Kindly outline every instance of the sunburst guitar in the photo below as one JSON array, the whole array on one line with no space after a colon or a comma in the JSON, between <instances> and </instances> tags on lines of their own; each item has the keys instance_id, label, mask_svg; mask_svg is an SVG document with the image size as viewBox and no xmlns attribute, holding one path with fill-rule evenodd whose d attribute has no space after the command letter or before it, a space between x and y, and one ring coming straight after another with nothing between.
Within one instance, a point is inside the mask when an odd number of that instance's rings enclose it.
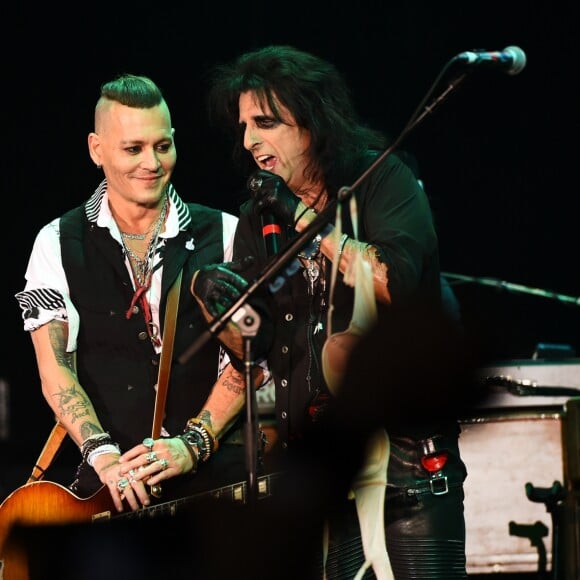
<instances>
[{"instance_id":1,"label":"sunburst guitar","mask_svg":"<svg viewBox=\"0 0 580 580\"><path fill-rule=\"evenodd\" d=\"M160 515L174 515L180 506L205 497L211 497L245 503L248 498L247 482L241 482L175 500L144 507L135 512L131 511L120 514L116 511L108 489L104 486L89 498L79 498L67 488L57 483L43 480L22 485L8 495L0 505L0 580L29 580L29 568L25 549L12 532L16 526L44 526L83 523L122 518L154 517ZM256 483L256 491L258 500L270 496L272 483L277 474L270 474L257 478Z\"/></svg>"}]
</instances>

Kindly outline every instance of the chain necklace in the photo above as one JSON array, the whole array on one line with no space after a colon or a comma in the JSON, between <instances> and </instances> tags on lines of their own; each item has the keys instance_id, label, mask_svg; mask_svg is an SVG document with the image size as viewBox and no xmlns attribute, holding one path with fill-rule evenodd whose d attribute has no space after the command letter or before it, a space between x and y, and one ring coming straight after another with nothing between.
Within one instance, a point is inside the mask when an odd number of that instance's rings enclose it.
<instances>
[{"instance_id":1,"label":"chain necklace","mask_svg":"<svg viewBox=\"0 0 580 580\"><path fill-rule=\"evenodd\" d=\"M147 284L151 271L156 246L159 233L166 217L168 204L166 197L157 219L151 224L146 232L142 234L132 234L121 231L122 243L125 253L129 256L131 265L135 280L136 286L143 286ZM153 230L149 243L146 250L141 257L125 243L125 239L138 240L143 240Z\"/></svg>"},{"instance_id":2,"label":"chain necklace","mask_svg":"<svg viewBox=\"0 0 580 580\"><path fill-rule=\"evenodd\" d=\"M124 243L123 244L124 249L129 258L129 260L135 280L137 286L144 286L151 269L150 265L151 263L155 248L153 242L156 241L156 237L152 237L143 258L140 257Z\"/></svg>"},{"instance_id":3,"label":"chain necklace","mask_svg":"<svg viewBox=\"0 0 580 580\"><path fill-rule=\"evenodd\" d=\"M141 234L134 234L121 231L121 235L126 239L139 240L144 240L151 231L153 227L154 223L156 224L157 222L153 222L145 232Z\"/></svg>"},{"instance_id":4,"label":"chain necklace","mask_svg":"<svg viewBox=\"0 0 580 580\"><path fill-rule=\"evenodd\" d=\"M303 267L303 276L307 284L307 291L309 298L309 312L305 330L308 349L308 365L306 377L309 392L313 392L313 380L320 375L320 365L319 350L316 345L318 340L317 335L321 336L324 329L323 319L326 308L326 275L327 263L324 255L317 253L316 255L301 259Z\"/></svg>"},{"instance_id":5,"label":"chain necklace","mask_svg":"<svg viewBox=\"0 0 580 580\"><path fill-rule=\"evenodd\" d=\"M133 315L136 304L140 303L145 320L149 337L155 346L160 346L161 342L159 338L159 330L152 318L151 308L146 295L151 285L151 279L153 270L154 258L159 234L164 223L168 209L168 199L166 196L161 211L157 219L151 227L143 234L128 234L121 231L122 245L125 253L129 258L130 263L136 289L125 317L128 319ZM125 242L125 238L129 239L144 240L148 234L153 229L148 246L143 258L137 255Z\"/></svg>"},{"instance_id":6,"label":"chain necklace","mask_svg":"<svg viewBox=\"0 0 580 580\"><path fill-rule=\"evenodd\" d=\"M155 221L151 223L145 232L137 234L132 233L128 233L120 230L121 235L125 239L137 240L144 241L151 232L154 229L158 231L160 226L163 222L165 218L167 209L167 198L159 215Z\"/></svg>"},{"instance_id":7,"label":"chain necklace","mask_svg":"<svg viewBox=\"0 0 580 580\"><path fill-rule=\"evenodd\" d=\"M314 317L317 321L314 328L314 335L323 329L322 315L326 307L326 267L327 263L325 257L321 254L317 255L301 259L303 267L303 276L307 283L307 292L311 299L311 305L312 313L317 312Z\"/></svg>"}]
</instances>

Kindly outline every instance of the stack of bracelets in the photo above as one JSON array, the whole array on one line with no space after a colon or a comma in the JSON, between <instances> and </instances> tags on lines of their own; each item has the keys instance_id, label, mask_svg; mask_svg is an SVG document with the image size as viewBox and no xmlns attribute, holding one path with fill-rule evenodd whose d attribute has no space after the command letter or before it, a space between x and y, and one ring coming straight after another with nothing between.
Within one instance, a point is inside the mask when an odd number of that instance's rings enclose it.
<instances>
[{"instance_id":1,"label":"stack of bracelets","mask_svg":"<svg viewBox=\"0 0 580 580\"><path fill-rule=\"evenodd\" d=\"M219 442L210 427L199 418L190 418L187 422L184 432L178 436L185 444L191 456L193 463L193 471L196 472L199 461L205 462L219 449Z\"/></svg>"},{"instance_id":2,"label":"stack of bracelets","mask_svg":"<svg viewBox=\"0 0 580 580\"><path fill-rule=\"evenodd\" d=\"M82 459L92 467L95 459L98 456L107 453L121 453L119 445L114 442L108 433L103 433L92 435L83 441L81 448Z\"/></svg>"}]
</instances>

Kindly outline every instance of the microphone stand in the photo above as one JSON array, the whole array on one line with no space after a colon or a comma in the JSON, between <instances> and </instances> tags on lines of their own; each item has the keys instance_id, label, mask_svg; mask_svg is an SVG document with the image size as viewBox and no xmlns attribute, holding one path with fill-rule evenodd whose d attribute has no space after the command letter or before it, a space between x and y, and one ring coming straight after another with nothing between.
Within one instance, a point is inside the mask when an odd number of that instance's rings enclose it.
<instances>
[{"instance_id":1,"label":"microphone stand","mask_svg":"<svg viewBox=\"0 0 580 580\"><path fill-rule=\"evenodd\" d=\"M253 388L251 343L253 338L257 335L261 321L260 316L247 304L233 315L232 320L239 326L244 342L244 373L246 389L246 418L243 433L243 438L246 455L247 481L247 492L249 502L255 502L258 498L257 475L257 458L258 452L259 430L257 399L255 389Z\"/></svg>"},{"instance_id":2,"label":"microphone stand","mask_svg":"<svg viewBox=\"0 0 580 580\"><path fill-rule=\"evenodd\" d=\"M453 58L446 64L406 125L394 142L349 186L344 186L339 189L336 200L332 198L309 225L292 240L286 243L282 249L267 262L257 277L251 282L232 305L211 323L208 327L176 360L183 365L206 344L212 337L216 337L231 319L239 325L247 317L257 317L258 323L253 319L250 325L251 329L245 337L245 376L247 395L247 401L254 401L247 409L245 433L249 435L245 443L249 444L251 439L255 439L257 434L256 413L253 407L255 403L255 395L251 373L252 358L251 353L251 337L257 334L260 319L255 312L247 303L249 298L264 284L271 279L293 260L297 260L297 255L311 242L312 238L330 224L335 217L337 204L341 204L350 198L354 189L362 183L388 155L392 153L412 130L429 114L433 112L464 79L468 73L463 73L450 82L447 88L429 105L425 105L447 69L455 62ZM255 467L256 468L256 445L248 450L248 490L250 498L257 498Z\"/></svg>"},{"instance_id":3,"label":"microphone stand","mask_svg":"<svg viewBox=\"0 0 580 580\"><path fill-rule=\"evenodd\" d=\"M500 280L496 278L477 277L458 274L447 272L442 272L442 275L450 280L456 280L464 282L469 282L484 285L492 286L498 289L513 292L530 294L536 296L553 299L559 302L580 306L580 297L569 296L554 292L512 283Z\"/></svg>"}]
</instances>

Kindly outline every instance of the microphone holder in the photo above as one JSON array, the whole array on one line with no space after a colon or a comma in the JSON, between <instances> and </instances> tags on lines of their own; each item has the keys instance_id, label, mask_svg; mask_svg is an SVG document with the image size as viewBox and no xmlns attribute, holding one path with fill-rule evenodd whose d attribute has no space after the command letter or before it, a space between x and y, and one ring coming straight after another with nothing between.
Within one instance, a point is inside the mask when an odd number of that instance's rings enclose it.
<instances>
[{"instance_id":1,"label":"microphone holder","mask_svg":"<svg viewBox=\"0 0 580 580\"><path fill-rule=\"evenodd\" d=\"M343 186L338 190L336 199L331 199L309 224L295 238L284 245L278 254L274 255L265 265L257 277L251 281L235 302L209 325L206 330L176 359L180 364L184 364L194 355L213 337L217 337L231 319L242 328L241 321L250 320L251 329L244 337L245 367L245 383L248 401L245 427L248 463L248 490L250 499L257 498L256 479L256 444L250 440L255 438L258 431L255 407L255 393L251 373L252 360L251 349L251 337L257 335L259 324L259 317L247 303L249 298L260 288L277 274L309 244L313 237L330 224L335 216L337 204L342 204L350 198L353 192L375 169L381 162L397 148L404 139L428 114L432 113L467 76L466 71L450 82L446 89L429 105L425 105L447 69L454 63L453 59L446 64L406 125L399 135L387 149L349 186Z\"/></svg>"}]
</instances>

